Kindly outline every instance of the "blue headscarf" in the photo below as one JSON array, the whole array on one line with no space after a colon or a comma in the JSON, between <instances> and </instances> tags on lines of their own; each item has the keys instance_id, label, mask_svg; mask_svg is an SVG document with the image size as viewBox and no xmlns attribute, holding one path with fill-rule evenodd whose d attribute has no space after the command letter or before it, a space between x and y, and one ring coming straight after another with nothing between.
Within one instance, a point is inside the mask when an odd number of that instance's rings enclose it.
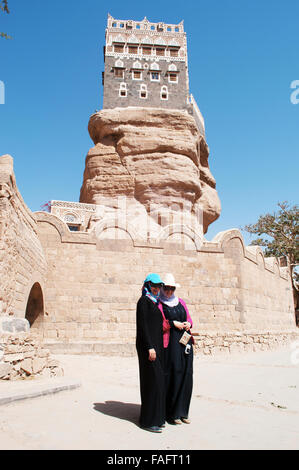
<instances>
[{"instance_id":1,"label":"blue headscarf","mask_svg":"<svg viewBox=\"0 0 299 470\"><path fill-rule=\"evenodd\" d=\"M142 296L145 296L151 299L154 303L158 303L160 299L160 293L156 296L151 292L150 281L146 282L145 282L142 289Z\"/></svg>"}]
</instances>

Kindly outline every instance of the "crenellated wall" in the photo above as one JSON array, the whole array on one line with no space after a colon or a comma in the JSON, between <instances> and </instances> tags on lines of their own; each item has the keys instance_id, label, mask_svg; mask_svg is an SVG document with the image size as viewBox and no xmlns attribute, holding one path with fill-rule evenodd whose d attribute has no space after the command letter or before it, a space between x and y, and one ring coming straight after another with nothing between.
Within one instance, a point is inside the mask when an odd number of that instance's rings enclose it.
<instances>
[{"instance_id":1,"label":"crenellated wall","mask_svg":"<svg viewBox=\"0 0 299 470\"><path fill-rule=\"evenodd\" d=\"M85 233L71 233L63 222L53 215L45 213L35 213L39 234L50 269L45 293L48 315L45 320L44 336L48 347L56 352L93 352L112 354L130 354L134 353L136 303L140 295L143 281L149 272L158 272L162 275L171 271L181 285L178 295L186 300L194 322L194 332L199 335L197 350L208 349L202 340L202 335L208 337L217 335L238 337L233 334L242 332L245 337L251 334L258 340L268 334L270 343L283 334L296 335L291 285L287 269L279 266L276 259L265 259L260 248L245 248L242 236L238 230L231 230L218 234L212 242L205 241L201 246L191 232L184 234L189 240L188 247L174 243L171 238L175 229L165 232L165 238L155 241L140 241L134 238L135 233L128 228L114 226L113 239L101 237L105 233L109 237L109 228L103 224L100 229ZM247 341L253 345L256 341Z\"/></svg>"},{"instance_id":2,"label":"crenellated wall","mask_svg":"<svg viewBox=\"0 0 299 470\"><path fill-rule=\"evenodd\" d=\"M187 226L176 224L165 226L156 239L139 239L134 225L119 218L99 221L86 231L71 232L65 222L55 215L44 212L31 213L24 203L17 189L13 172L13 162L11 156L0 157L0 244L0 314L3 318L2 327L11 323L4 318L13 314L17 318L26 318L52 352L61 353L135 354L135 327L136 303L140 295L143 281L148 273L157 272L162 276L168 272L172 272L181 286L177 294L187 302L194 324L193 332L196 338L196 351L208 354L218 351L253 350L278 345L299 336L295 324L292 288L287 267L281 267L275 258L265 258L260 247L245 247L241 233L235 229L220 233L210 242L199 236ZM91 209L82 204L82 211Z\"/></svg>"}]
</instances>

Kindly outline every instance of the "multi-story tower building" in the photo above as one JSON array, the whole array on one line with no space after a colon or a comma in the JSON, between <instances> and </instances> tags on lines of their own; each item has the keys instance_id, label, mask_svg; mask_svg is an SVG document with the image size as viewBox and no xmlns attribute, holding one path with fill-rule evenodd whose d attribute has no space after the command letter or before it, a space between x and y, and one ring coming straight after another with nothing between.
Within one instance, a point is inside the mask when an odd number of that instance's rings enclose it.
<instances>
[{"instance_id":1,"label":"multi-story tower building","mask_svg":"<svg viewBox=\"0 0 299 470\"><path fill-rule=\"evenodd\" d=\"M183 22L178 24L150 23L146 17L142 21L124 20L118 20L109 15L106 32L106 44L104 50L105 70L103 74L104 95L103 100L103 108L127 107L132 106L165 108L172 109L185 110L194 116L201 131L205 130L202 116L189 90L187 43Z\"/></svg>"}]
</instances>

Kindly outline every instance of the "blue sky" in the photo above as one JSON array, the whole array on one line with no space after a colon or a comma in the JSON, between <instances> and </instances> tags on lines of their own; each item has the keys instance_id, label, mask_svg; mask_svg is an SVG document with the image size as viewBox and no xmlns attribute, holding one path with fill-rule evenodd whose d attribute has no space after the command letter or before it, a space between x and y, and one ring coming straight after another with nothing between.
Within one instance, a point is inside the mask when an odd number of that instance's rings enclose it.
<instances>
[{"instance_id":1,"label":"blue sky","mask_svg":"<svg viewBox=\"0 0 299 470\"><path fill-rule=\"evenodd\" d=\"M218 221L211 225L206 238L211 239L220 231L255 222L259 215L276 210L278 201L288 200L292 204L298 203L299 145L299 105L291 104L291 82L299 79L298 40L299 2L294 0L219 0L201 1L153 0L149 3L115 1L110 3L97 0L62 0L40 1L9 0L10 15L0 15L0 31L8 32L14 38L9 41L0 38L0 79L5 85L5 104L0 106L0 155L8 153L13 155L18 186L26 203L33 211L40 210L42 204L52 199L78 201L87 152L93 144L86 129L90 115L102 106L101 74L103 69L103 49L108 11L114 18L142 20L145 16L153 22L179 23L183 19L188 41L190 90L195 97L205 119L207 140L210 150L210 168L216 180L218 193L222 204L222 213ZM244 234L246 243L250 241L249 235Z\"/></svg>"}]
</instances>

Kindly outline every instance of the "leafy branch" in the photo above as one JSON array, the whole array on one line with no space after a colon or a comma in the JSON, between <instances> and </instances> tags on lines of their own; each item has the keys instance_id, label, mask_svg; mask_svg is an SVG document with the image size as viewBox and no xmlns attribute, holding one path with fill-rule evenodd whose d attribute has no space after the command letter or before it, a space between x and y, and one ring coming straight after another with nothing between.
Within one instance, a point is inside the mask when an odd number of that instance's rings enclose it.
<instances>
[{"instance_id":1,"label":"leafy branch","mask_svg":"<svg viewBox=\"0 0 299 470\"><path fill-rule=\"evenodd\" d=\"M0 0L0 10L1 12L9 14L10 12L9 8L8 7L8 0ZM0 38L10 39L11 38L7 33L1 32L0 33Z\"/></svg>"},{"instance_id":2,"label":"leafy branch","mask_svg":"<svg viewBox=\"0 0 299 470\"><path fill-rule=\"evenodd\" d=\"M279 211L273 214L266 214L259 217L258 221L254 224L246 225L243 230L260 237L252 241L251 245L259 245L265 247L265 256L274 256L279 257L283 256L288 258L292 269L299 264L299 206L295 205L291 208L287 201L278 203Z\"/></svg>"}]
</instances>

